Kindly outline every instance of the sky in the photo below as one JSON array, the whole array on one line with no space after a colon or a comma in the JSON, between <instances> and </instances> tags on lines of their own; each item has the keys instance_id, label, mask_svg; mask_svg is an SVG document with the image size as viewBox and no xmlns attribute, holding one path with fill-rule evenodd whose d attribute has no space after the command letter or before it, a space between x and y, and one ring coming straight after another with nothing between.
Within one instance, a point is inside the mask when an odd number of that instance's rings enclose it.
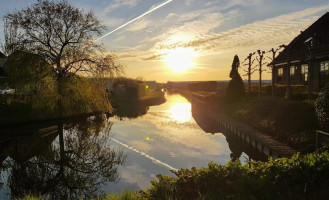
<instances>
[{"instance_id":1,"label":"sky","mask_svg":"<svg viewBox=\"0 0 329 200\"><path fill-rule=\"evenodd\" d=\"M125 76L134 78L141 77L147 80L155 80L160 82L175 81L182 81L229 80L229 74L234 55L238 55L242 63L249 53L259 49L267 51L282 44L287 44L294 38L329 10L329 2L324 0L210 0L73 0L68 0L69 3L86 11L93 11L107 28L105 33L112 33L96 41L103 44L106 50L116 54L119 62L125 66ZM36 2L38 0L0 0L0 42L3 42L3 24L2 19L5 14L24 8ZM247 79L244 71L246 67L241 64L239 71L243 79ZM264 79L270 79L270 70L263 72ZM258 75L254 73L251 79L257 79ZM129 25L121 26L132 20ZM147 12L145 16L139 17ZM153 8L158 8L151 12Z\"/></svg>"}]
</instances>

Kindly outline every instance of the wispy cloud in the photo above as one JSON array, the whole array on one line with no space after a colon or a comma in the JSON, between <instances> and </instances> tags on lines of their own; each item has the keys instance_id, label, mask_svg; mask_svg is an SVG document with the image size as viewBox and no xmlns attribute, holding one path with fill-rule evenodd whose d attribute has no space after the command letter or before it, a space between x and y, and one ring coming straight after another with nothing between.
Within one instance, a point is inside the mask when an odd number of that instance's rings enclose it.
<instances>
[{"instance_id":1,"label":"wispy cloud","mask_svg":"<svg viewBox=\"0 0 329 200\"><path fill-rule=\"evenodd\" d=\"M202 39L198 38L190 41L168 42L165 41L160 44L156 45L162 49L166 48L170 49L180 47L192 47L205 53L210 53L212 54L221 51L248 48L259 45L278 45L289 42L292 39L299 34L299 32L305 29L319 17L317 16L312 16L329 8L329 6L326 7L316 8L309 9L280 16L261 21L259 21L236 28L217 34L208 35ZM206 32L210 30L210 29L215 27L205 23L202 27L197 23L193 24ZM181 28L176 31L178 32L182 31Z\"/></svg>"},{"instance_id":2,"label":"wispy cloud","mask_svg":"<svg viewBox=\"0 0 329 200\"><path fill-rule=\"evenodd\" d=\"M119 8L128 6L129 7L133 7L137 5L140 1L141 0L115 0L107 6L104 10L104 14L107 14Z\"/></svg>"},{"instance_id":3,"label":"wispy cloud","mask_svg":"<svg viewBox=\"0 0 329 200\"><path fill-rule=\"evenodd\" d=\"M274 47L289 42L300 33L299 32L305 29L321 16L325 10L329 9L329 5L325 7L313 8L291 13L268 19L262 21L258 21L216 34L212 30L220 26L227 17L220 13L212 13L204 15L197 20L190 21L169 29L163 33L156 37L141 42L143 43L154 42L154 46L147 51L133 53L134 56L146 61L155 60L162 60L163 53L160 53L162 49L174 49L180 47L193 48L201 53L201 55L214 55L233 50L238 52L250 48L260 48L266 46L270 46ZM173 17L176 15L171 13L166 17L169 18Z\"/></svg>"}]
</instances>

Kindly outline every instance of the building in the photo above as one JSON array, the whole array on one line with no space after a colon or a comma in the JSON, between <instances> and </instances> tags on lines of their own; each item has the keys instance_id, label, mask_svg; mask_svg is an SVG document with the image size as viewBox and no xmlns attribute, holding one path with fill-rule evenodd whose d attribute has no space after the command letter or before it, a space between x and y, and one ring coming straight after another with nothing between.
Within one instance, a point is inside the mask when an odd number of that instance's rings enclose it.
<instances>
[{"instance_id":1,"label":"building","mask_svg":"<svg viewBox=\"0 0 329 200\"><path fill-rule=\"evenodd\" d=\"M4 75L4 63L6 59L6 57L1 51L0 54L0 78L4 77L5 73Z\"/></svg>"},{"instance_id":2,"label":"building","mask_svg":"<svg viewBox=\"0 0 329 200\"><path fill-rule=\"evenodd\" d=\"M329 14L328 12L321 17L309 27L298 35L271 63L272 67L273 79L274 84L287 84L289 80L291 85L308 85L312 87L314 91L319 91L329 80Z\"/></svg>"}]
</instances>

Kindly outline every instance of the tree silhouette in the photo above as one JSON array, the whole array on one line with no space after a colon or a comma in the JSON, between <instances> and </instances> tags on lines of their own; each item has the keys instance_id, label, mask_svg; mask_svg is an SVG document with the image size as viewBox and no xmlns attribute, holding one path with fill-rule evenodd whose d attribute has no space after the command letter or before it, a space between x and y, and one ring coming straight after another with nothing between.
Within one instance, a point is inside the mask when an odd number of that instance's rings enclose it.
<instances>
[{"instance_id":1,"label":"tree silhouette","mask_svg":"<svg viewBox=\"0 0 329 200\"><path fill-rule=\"evenodd\" d=\"M257 62L258 60L258 64L257 67L258 65L259 77L259 94L261 97L262 91L262 72L265 71L267 71L262 68L262 66L267 63L264 63L264 59L265 51L257 50L257 54L258 54L256 58Z\"/></svg>"},{"instance_id":2,"label":"tree silhouette","mask_svg":"<svg viewBox=\"0 0 329 200\"><path fill-rule=\"evenodd\" d=\"M267 52L270 53L270 52L272 53L272 57L267 56L268 60L269 58L271 62L269 62L273 64L270 67L269 65L270 69L270 70L272 74L272 97L276 96L275 95L275 91L274 76L273 69L275 69L275 63L273 63L274 58L275 60L276 54L282 47L282 45L280 46L276 49L273 48Z\"/></svg>"},{"instance_id":3,"label":"tree silhouette","mask_svg":"<svg viewBox=\"0 0 329 200\"><path fill-rule=\"evenodd\" d=\"M253 68L252 66L254 62L255 60L256 59L252 59L252 56L256 53L255 52L251 53L250 53L244 61L243 63L246 63L244 64L244 66L248 66L247 70L243 70L246 72L245 76L248 76L248 93L251 93L251 75L256 71L254 66ZM244 62L248 61L248 63L247 63Z\"/></svg>"},{"instance_id":4,"label":"tree silhouette","mask_svg":"<svg viewBox=\"0 0 329 200\"><path fill-rule=\"evenodd\" d=\"M61 114L63 110L62 99L64 95L67 95L64 82L70 82L70 79L76 75L81 75L91 77L93 81L100 80L101 77L108 76L112 76L121 72L122 66L115 63L115 56L111 54L106 54L102 47L94 42L93 38L102 34L104 27L91 11L87 13L80 9L74 7L64 0L56 2L45 0L38 0L35 4L25 9L8 14L4 17L6 37L5 45L7 52L13 52L16 50L22 50L39 55L45 59L53 68L53 72L56 78L58 94L59 94L58 103L58 108ZM102 108L106 111L111 111L109 101L106 107ZM98 94L99 98L105 97L104 93L105 89L102 93ZM98 83L92 86L100 86Z\"/></svg>"},{"instance_id":5,"label":"tree silhouette","mask_svg":"<svg viewBox=\"0 0 329 200\"><path fill-rule=\"evenodd\" d=\"M240 75L238 72L238 69L240 65L240 63L239 59L237 55L235 55L233 60L232 67L231 71L229 76L230 76L231 79L228 85L227 90L227 97L230 99L235 99L243 95L244 93L244 84Z\"/></svg>"}]
</instances>

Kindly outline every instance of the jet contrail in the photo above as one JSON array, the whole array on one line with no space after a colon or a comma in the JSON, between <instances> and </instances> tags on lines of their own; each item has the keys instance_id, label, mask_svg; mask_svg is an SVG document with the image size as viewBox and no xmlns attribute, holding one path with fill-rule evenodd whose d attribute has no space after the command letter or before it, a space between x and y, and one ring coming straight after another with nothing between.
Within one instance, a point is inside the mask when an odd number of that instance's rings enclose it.
<instances>
[{"instance_id":1,"label":"jet contrail","mask_svg":"<svg viewBox=\"0 0 329 200\"><path fill-rule=\"evenodd\" d=\"M147 154L136 149L113 138L103 135L104 136L109 139L129 149L149 159L153 162L157 164L161 165L167 168L172 171L177 171L179 170L175 168L170 165L159 160Z\"/></svg>"},{"instance_id":2,"label":"jet contrail","mask_svg":"<svg viewBox=\"0 0 329 200\"><path fill-rule=\"evenodd\" d=\"M139 16L133 19L117 28L106 34L95 40L93 41L97 41L105 37L122 28L143 17L146 15L147 15L160 8L173 1L174 0L167 0L167 1L151 9Z\"/></svg>"}]
</instances>

